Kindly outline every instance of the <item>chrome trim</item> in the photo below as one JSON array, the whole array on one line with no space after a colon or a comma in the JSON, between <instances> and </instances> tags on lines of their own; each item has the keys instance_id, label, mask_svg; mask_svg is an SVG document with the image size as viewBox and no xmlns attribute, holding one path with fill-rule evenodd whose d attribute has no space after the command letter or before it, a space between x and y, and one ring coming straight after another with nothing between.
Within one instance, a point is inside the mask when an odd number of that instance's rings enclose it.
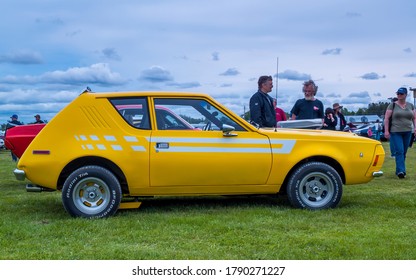
<instances>
[{"instance_id":1,"label":"chrome trim","mask_svg":"<svg viewBox=\"0 0 416 280\"><path fill-rule=\"evenodd\" d=\"M383 171L376 171L378 172L373 172L372 176L373 174L373 177L379 177L383 176Z\"/></svg>"},{"instance_id":2,"label":"chrome trim","mask_svg":"<svg viewBox=\"0 0 416 280\"><path fill-rule=\"evenodd\" d=\"M24 181L26 178L25 171L23 170L19 170L21 169L16 168L13 172L17 180L22 181Z\"/></svg>"}]
</instances>

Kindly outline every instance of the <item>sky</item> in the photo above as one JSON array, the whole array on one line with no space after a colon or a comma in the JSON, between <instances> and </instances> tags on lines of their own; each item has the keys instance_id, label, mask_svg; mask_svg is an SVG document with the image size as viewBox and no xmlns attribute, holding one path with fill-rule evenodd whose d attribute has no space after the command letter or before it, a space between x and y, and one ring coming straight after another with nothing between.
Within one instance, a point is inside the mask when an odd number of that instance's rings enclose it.
<instances>
[{"instance_id":1,"label":"sky","mask_svg":"<svg viewBox=\"0 0 416 280\"><path fill-rule=\"evenodd\" d=\"M82 0L4 0L1 5L0 38L0 124L9 121L12 114L19 114L19 120L25 123L34 122L34 114L40 114L43 120L49 120L88 87L94 92L127 91L173 91L206 93L238 114L248 111L249 98L257 91L257 78L262 75L272 75L274 79L273 97L277 96L278 105L288 113L297 99L302 98L302 85L305 80L313 79L319 87L317 96L327 108L337 101L351 112L366 107L371 103L386 102L393 96L399 87L416 87L416 0L386 0L315 0L259 0L199 1L177 0L173 1L145 0L136 1ZM408 101L414 103L413 93L409 91Z\"/></svg>"}]
</instances>

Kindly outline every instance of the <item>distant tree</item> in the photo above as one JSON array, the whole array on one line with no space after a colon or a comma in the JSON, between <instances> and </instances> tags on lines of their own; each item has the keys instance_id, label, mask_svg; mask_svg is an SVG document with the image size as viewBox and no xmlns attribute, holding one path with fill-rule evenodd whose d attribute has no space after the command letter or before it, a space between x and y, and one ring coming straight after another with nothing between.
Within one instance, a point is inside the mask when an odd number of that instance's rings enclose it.
<instances>
[{"instance_id":1,"label":"distant tree","mask_svg":"<svg viewBox=\"0 0 416 280\"><path fill-rule=\"evenodd\" d=\"M364 108L359 108L356 113L356 115L366 115L366 111L368 111Z\"/></svg>"},{"instance_id":2,"label":"distant tree","mask_svg":"<svg viewBox=\"0 0 416 280\"><path fill-rule=\"evenodd\" d=\"M341 110L341 113L344 115L355 115L355 112L354 111L350 111L346 108L344 106Z\"/></svg>"},{"instance_id":3,"label":"distant tree","mask_svg":"<svg viewBox=\"0 0 416 280\"><path fill-rule=\"evenodd\" d=\"M380 117L384 115L387 108L390 103L388 102L380 102L376 103L372 103L368 105L368 107L367 114L376 115L380 116Z\"/></svg>"}]
</instances>

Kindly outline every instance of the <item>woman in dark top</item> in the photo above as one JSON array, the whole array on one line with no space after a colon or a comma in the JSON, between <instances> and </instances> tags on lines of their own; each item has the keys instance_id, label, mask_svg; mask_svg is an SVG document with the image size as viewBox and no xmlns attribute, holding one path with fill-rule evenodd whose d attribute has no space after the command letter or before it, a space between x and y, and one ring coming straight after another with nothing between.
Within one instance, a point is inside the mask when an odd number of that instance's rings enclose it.
<instances>
[{"instance_id":1,"label":"woman in dark top","mask_svg":"<svg viewBox=\"0 0 416 280\"><path fill-rule=\"evenodd\" d=\"M334 114L334 110L330 108L326 108L325 113L325 115L322 129L333 130L335 130L335 128L337 124L337 118Z\"/></svg>"}]
</instances>

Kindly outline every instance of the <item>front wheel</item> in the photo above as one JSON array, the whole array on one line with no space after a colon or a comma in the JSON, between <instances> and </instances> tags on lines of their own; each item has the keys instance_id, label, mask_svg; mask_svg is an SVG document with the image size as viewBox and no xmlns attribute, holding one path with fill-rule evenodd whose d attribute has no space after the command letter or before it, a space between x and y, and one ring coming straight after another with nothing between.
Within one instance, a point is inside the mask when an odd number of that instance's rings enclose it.
<instances>
[{"instance_id":1,"label":"front wheel","mask_svg":"<svg viewBox=\"0 0 416 280\"><path fill-rule=\"evenodd\" d=\"M108 170L99 166L85 166L74 171L65 181L62 191L62 198L64 207L71 216L89 218L103 218L113 215L117 210L120 204L122 194L119 182L115 176Z\"/></svg>"},{"instance_id":2,"label":"front wheel","mask_svg":"<svg viewBox=\"0 0 416 280\"><path fill-rule=\"evenodd\" d=\"M288 182L287 189L288 198L293 207L315 210L331 208L335 208L341 200L342 194L342 181L337 171L327 164L319 162L309 162L302 165L295 170L290 177Z\"/></svg>"}]
</instances>

